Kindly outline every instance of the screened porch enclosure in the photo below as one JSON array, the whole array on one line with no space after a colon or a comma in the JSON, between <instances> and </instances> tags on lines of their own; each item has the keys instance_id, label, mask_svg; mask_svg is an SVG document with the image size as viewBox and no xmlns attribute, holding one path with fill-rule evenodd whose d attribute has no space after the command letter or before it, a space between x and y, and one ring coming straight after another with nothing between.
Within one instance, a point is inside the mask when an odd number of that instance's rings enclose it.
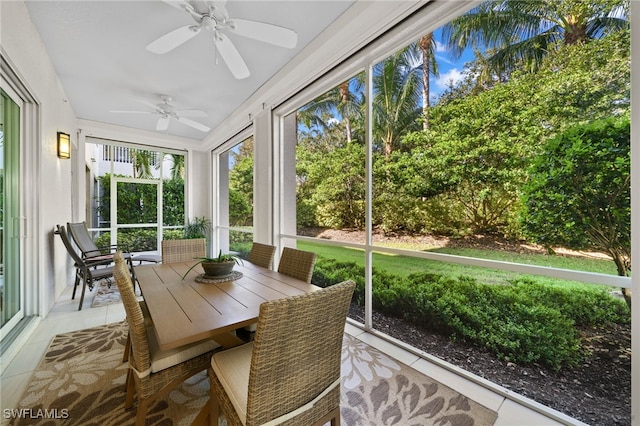
<instances>
[{"instance_id":1,"label":"screened porch enclosure","mask_svg":"<svg viewBox=\"0 0 640 426\"><path fill-rule=\"evenodd\" d=\"M142 254L160 255L160 240L165 239L175 239L184 237L184 230L187 219L185 215L185 152L149 150L142 146L124 145L102 140L93 139L87 142L86 154L91 160L92 168L88 168L86 174L86 182L88 190L87 225L98 247L117 246L124 247L130 252Z\"/></svg>"}]
</instances>

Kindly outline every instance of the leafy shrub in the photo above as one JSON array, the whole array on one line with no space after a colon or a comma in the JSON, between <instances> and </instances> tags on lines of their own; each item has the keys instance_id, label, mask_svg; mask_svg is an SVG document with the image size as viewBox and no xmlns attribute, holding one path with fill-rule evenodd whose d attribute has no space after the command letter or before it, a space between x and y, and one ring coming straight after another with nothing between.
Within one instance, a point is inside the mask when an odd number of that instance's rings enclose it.
<instances>
[{"instance_id":1,"label":"leafy shrub","mask_svg":"<svg viewBox=\"0 0 640 426\"><path fill-rule=\"evenodd\" d=\"M236 253L237 253L237 256L243 259L247 259L251 250L251 244L247 243L239 243L231 244L231 242L229 248L231 252Z\"/></svg>"},{"instance_id":2,"label":"leafy shrub","mask_svg":"<svg viewBox=\"0 0 640 426\"><path fill-rule=\"evenodd\" d=\"M492 285L480 283L469 277L454 277L429 273L413 274L406 278L373 269L373 308L387 315L400 317L422 328L448 335L454 339L462 339L488 349L501 358L524 364L539 363L554 369L575 366L581 361L580 338L576 326L601 324L605 322L629 322L629 313L624 302L613 298L604 290L594 289L570 289L539 284L532 280L515 280L509 285ZM314 284L324 287L352 278L357 284L352 302L364 305L364 268L355 263L322 258L317 261L313 277Z\"/></svg>"},{"instance_id":3,"label":"leafy shrub","mask_svg":"<svg viewBox=\"0 0 640 426\"><path fill-rule=\"evenodd\" d=\"M612 298L606 289L593 288L589 289L579 288L566 288L546 286L529 279L512 280L510 285L504 291L511 291L540 304L561 310L565 315L573 320L577 326L592 326L608 322L623 323L630 321L630 312L624 300Z\"/></svg>"},{"instance_id":4,"label":"leafy shrub","mask_svg":"<svg viewBox=\"0 0 640 426\"><path fill-rule=\"evenodd\" d=\"M163 230L163 239L168 240L182 239L185 238L185 233L183 229L167 229Z\"/></svg>"},{"instance_id":5,"label":"leafy shrub","mask_svg":"<svg viewBox=\"0 0 640 426\"><path fill-rule=\"evenodd\" d=\"M626 276L631 267L631 224L630 149L631 145L630 130L631 123L628 116L618 116L572 127L545 142L542 153L532 159L527 183L523 187L523 201L522 224L525 236L530 240L546 246L560 246L572 249L600 251L609 255L615 263L619 276Z\"/></svg>"},{"instance_id":6,"label":"leafy shrub","mask_svg":"<svg viewBox=\"0 0 640 426\"><path fill-rule=\"evenodd\" d=\"M157 233L155 229L128 229L127 232L118 232L117 245L127 250L135 252L138 251L150 251L157 250ZM163 231L163 239L180 239L184 238L184 229L168 229ZM98 237L93 240L98 247L110 247L110 232L104 232Z\"/></svg>"},{"instance_id":7,"label":"leafy shrub","mask_svg":"<svg viewBox=\"0 0 640 426\"><path fill-rule=\"evenodd\" d=\"M334 259L319 259L315 265L312 280L313 284L321 287L325 287L351 279L356 283L356 287L354 291L352 302L360 305L364 305L364 291L365 287L364 272L363 268L354 262L340 262Z\"/></svg>"},{"instance_id":8,"label":"leafy shrub","mask_svg":"<svg viewBox=\"0 0 640 426\"><path fill-rule=\"evenodd\" d=\"M119 190L118 199L118 222L123 223L151 223L155 221L157 201L157 186L140 183L128 183L125 190ZM179 226L185 223L184 208L184 179L164 179L163 184L163 219L166 226ZM110 221L111 195L110 189L111 181L111 174L106 174L98 178L100 191L97 197L97 210L103 221Z\"/></svg>"}]
</instances>

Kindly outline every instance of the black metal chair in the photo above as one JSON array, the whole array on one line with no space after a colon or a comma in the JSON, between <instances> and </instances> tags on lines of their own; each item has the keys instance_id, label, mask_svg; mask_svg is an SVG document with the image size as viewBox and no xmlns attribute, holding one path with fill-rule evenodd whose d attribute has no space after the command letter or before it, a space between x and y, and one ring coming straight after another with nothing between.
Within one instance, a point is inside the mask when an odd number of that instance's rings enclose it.
<instances>
[{"instance_id":1,"label":"black metal chair","mask_svg":"<svg viewBox=\"0 0 640 426\"><path fill-rule=\"evenodd\" d=\"M67 228L68 234L81 252L82 257L86 259L90 259L95 262L101 260L106 264L113 263L113 255L118 246L98 247L92 239L85 222L73 223L67 222ZM125 253L128 250L124 250Z\"/></svg>"},{"instance_id":2,"label":"black metal chair","mask_svg":"<svg viewBox=\"0 0 640 426\"><path fill-rule=\"evenodd\" d=\"M96 282L100 280L113 278L113 265L108 265L113 259L107 261L103 256L85 257L77 253L70 239L65 226L57 225L57 229L54 233L60 235L63 242L68 253L73 260L76 273L72 298L75 299L76 289L82 280L82 287L78 310L82 310L85 292L87 287L92 290ZM133 278L134 276L134 271L130 256L127 260Z\"/></svg>"}]
</instances>

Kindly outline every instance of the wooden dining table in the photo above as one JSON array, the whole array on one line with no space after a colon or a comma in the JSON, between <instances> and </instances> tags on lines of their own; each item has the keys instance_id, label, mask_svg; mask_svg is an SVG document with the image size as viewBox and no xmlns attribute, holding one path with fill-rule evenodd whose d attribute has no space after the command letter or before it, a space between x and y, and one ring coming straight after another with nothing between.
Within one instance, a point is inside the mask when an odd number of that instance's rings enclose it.
<instances>
[{"instance_id":1,"label":"wooden dining table","mask_svg":"<svg viewBox=\"0 0 640 426\"><path fill-rule=\"evenodd\" d=\"M319 287L280 273L244 261L233 269L242 275L237 278L214 283L202 276L203 270L199 265L192 269L183 280L183 276L195 262L142 265L135 267L136 277L151 318L158 343L161 350L167 350L207 338L212 338L226 349L244 343L233 331L257 322L260 306L263 302L306 293L319 289ZM197 282L203 279L207 282Z\"/></svg>"}]
</instances>

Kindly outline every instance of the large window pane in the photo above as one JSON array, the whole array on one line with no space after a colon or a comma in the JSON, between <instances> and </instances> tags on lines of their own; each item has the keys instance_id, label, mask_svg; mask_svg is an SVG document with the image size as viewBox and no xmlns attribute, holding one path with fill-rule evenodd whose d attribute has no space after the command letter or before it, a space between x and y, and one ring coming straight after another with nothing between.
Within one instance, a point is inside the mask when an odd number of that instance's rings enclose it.
<instances>
[{"instance_id":1,"label":"large window pane","mask_svg":"<svg viewBox=\"0 0 640 426\"><path fill-rule=\"evenodd\" d=\"M292 121L295 113L296 123L296 145L295 149L296 234L338 240L343 240L342 230L363 231L365 224L365 160L364 101L364 73L361 73L323 94L301 108L286 120ZM353 233L349 239L364 243L363 233Z\"/></svg>"},{"instance_id":2,"label":"large window pane","mask_svg":"<svg viewBox=\"0 0 640 426\"><path fill-rule=\"evenodd\" d=\"M250 229L253 225L253 165L254 161L253 154L253 138L249 137L228 152L229 186L229 224L233 227L242 227Z\"/></svg>"},{"instance_id":3,"label":"large window pane","mask_svg":"<svg viewBox=\"0 0 640 426\"><path fill-rule=\"evenodd\" d=\"M169 237L185 224L185 184L184 180L185 170L185 155L172 153L170 154L165 154L162 165L163 175L162 185L163 209L162 217L163 219L163 230L164 238Z\"/></svg>"},{"instance_id":4,"label":"large window pane","mask_svg":"<svg viewBox=\"0 0 640 426\"><path fill-rule=\"evenodd\" d=\"M218 218L220 248L225 252L230 251L235 252L244 257L249 253L253 239L253 213L254 205L253 188L254 160L253 137L248 137L219 155L219 181L220 185L219 196L219 203L220 214Z\"/></svg>"},{"instance_id":5,"label":"large window pane","mask_svg":"<svg viewBox=\"0 0 640 426\"><path fill-rule=\"evenodd\" d=\"M538 10L535 17L528 14L524 2L503 3L505 16L512 14L504 23L520 44L501 38L502 44L485 45L492 30L472 25L493 12L496 2L487 2L384 59L372 67L372 244L372 289L373 327L507 387L519 386L507 375L492 371L442 350L444 344L451 352L471 354L471 359L491 357L522 372L532 365L561 383L557 368L570 377L581 377L581 365L599 365L602 347L615 347L622 367L606 379L620 383L620 397L602 405L621 406L628 398L628 332L630 324L626 276L630 273L629 55L627 31L581 32L582 41L570 39L571 28L543 51L510 53L529 43L521 42L531 36L518 31L520 12L544 25L559 16L559 9ZM570 414L574 407L558 406L552 396L523 387L517 391ZM596 392L605 385L566 386L571 395ZM587 19L600 19L603 9L573 9ZM625 19L620 9L605 20L623 28ZM443 46L458 46L465 59L446 51ZM593 331L608 338L605 345L591 336ZM427 75L438 64L440 75ZM571 2L561 2L569 11Z\"/></svg>"}]
</instances>

